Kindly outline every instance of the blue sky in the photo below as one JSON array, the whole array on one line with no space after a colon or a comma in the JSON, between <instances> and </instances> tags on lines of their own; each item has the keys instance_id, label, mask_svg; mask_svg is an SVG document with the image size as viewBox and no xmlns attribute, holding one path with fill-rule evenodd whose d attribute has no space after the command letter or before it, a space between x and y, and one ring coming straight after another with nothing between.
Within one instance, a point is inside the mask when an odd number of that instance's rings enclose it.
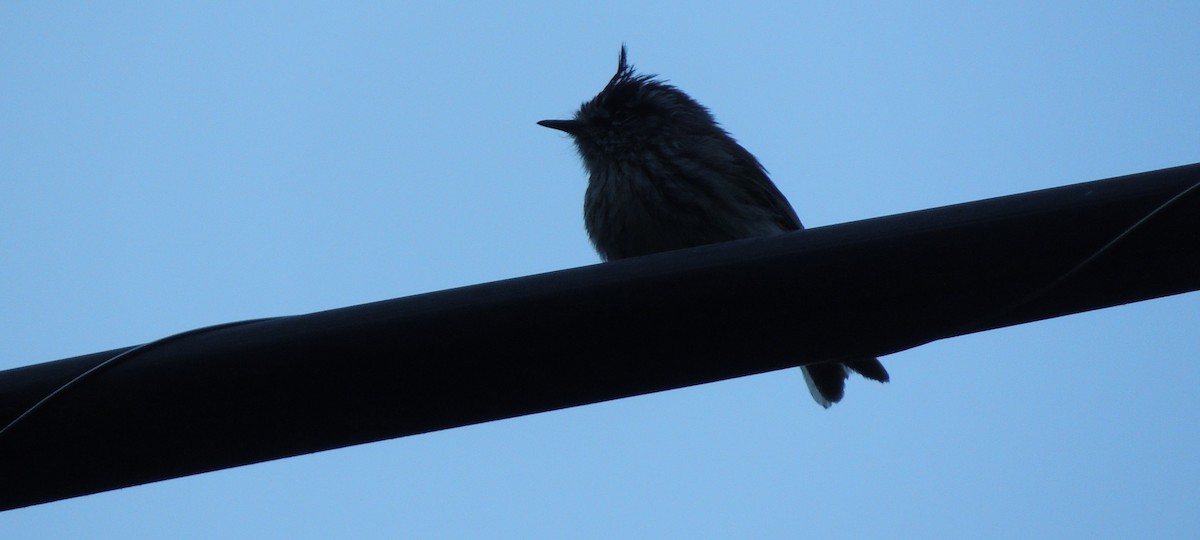
<instances>
[{"instance_id":1,"label":"blue sky","mask_svg":"<svg viewBox=\"0 0 1200 540\"><path fill-rule=\"evenodd\" d=\"M1188 2L812 4L570 3L6 3L0 11L0 369L121 347L218 322L314 311L595 263L580 220L584 177L569 139L534 122L568 115L610 78L622 41L641 70L662 75L704 104L767 168L808 226L820 226L1200 161L1200 4ZM1198 295L1194 293L937 342L885 358L893 384L851 380L846 401L827 411L813 404L796 369L271 462L0 513L0 538L18 538L773 537L1196 537L1200 494Z\"/></svg>"}]
</instances>

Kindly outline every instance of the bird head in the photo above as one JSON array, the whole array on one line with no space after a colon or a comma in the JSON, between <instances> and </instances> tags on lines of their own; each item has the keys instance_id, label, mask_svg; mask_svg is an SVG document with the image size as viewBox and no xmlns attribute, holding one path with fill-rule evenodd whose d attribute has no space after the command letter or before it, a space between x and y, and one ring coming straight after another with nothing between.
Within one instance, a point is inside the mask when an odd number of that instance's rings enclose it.
<instances>
[{"instance_id":1,"label":"bird head","mask_svg":"<svg viewBox=\"0 0 1200 540\"><path fill-rule=\"evenodd\" d=\"M572 136L579 152L589 170L614 161L625 161L667 141L677 144L689 144L692 139L718 137L727 135L717 124L708 110L679 89L658 79L653 75L638 74L628 62L626 48L622 46L616 72L608 83L595 97L581 105L573 118L565 120L542 120L539 125L565 132Z\"/></svg>"}]
</instances>

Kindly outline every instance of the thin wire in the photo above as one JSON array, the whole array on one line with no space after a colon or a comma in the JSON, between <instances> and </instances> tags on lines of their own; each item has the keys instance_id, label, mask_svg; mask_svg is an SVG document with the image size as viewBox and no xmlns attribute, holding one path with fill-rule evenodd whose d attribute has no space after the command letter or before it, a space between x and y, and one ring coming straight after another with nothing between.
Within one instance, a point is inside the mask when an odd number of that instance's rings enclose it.
<instances>
[{"instance_id":1,"label":"thin wire","mask_svg":"<svg viewBox=\"0 0 1200 540\"><path fill-rule=\"evenodd\" d=\"M114 365L121 360L127 360L134 355L145 350L187 337L231 327L268 320L276 318L263 318L219 324L187 331L169 336L128 349L109 358L61 385L24 411L0 430L0 438L4 437L16 426L57 396L103 369ZM1117 244L1158 214L1191 192L1200 188L1200 181L1180 192L1145 215L1075 266L1048 284L971 325L976 327L1010 312L1047 294L1091 264L1096 259L1113 248Z\"/></svg>"},{"instance_id":2,"label":"thin wire","mask_svg":"<svg viewBox=\"0 0 1200 540\"><path fill-rule=\"evenodd\" d=\"M1034 291L987 316L964 328L978 328L985 324L1013 311L1046 295L1080 272L1098 258L1110 250L1117 244L1142 226L1148 221L1183 197L1200 188L1200 180L1172 197L1146 214L1076 265L1046 285Z\"/></svg>"},{"instance_id":3,"label":"thin wire","mask_svg":"<svg viewBox=\"0 0 1200 540\"><path fill-rule=\"evenodd\" d=\"M60 395L66 390L91 377L102 369L113 366L119 361L127 361L137 353L181 339L226 328L280 318L281 317L269 317L218 324L185 331L130 348L107 359L78 375L69 381L61 385L35 403L7 424L0 432L0 440L9 433L12 429L50 401Z\"/></svg>"}]
</instances>

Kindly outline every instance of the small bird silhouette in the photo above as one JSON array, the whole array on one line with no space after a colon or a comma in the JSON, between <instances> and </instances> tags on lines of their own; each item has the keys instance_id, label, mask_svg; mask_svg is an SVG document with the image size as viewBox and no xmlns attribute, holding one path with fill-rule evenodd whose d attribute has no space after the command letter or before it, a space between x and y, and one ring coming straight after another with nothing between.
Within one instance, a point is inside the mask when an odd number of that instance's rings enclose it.
<instances>
[{"instance_id":1,"label":"small bird silhouette","mask_svg":"<svg viewBox=\"0 0 1200 540\"><path fill-rule=\"evenodd\" d=\"M584 103L571 120L543 120L537 124L565 132L572 137L590 178L584 200L585 229L602 259L612 260L738 239L786 233L804 228L792 207L770 179L759 161L718 125L709 111L682 91L650 75L638 74L627 62L626 48L622 45L616 74L594 98ZM888 373L876 358L812 364L800 367L813 398L826 409L842 398L850 369L876 381L888 382Z\"/></svg>"}]
</instances>

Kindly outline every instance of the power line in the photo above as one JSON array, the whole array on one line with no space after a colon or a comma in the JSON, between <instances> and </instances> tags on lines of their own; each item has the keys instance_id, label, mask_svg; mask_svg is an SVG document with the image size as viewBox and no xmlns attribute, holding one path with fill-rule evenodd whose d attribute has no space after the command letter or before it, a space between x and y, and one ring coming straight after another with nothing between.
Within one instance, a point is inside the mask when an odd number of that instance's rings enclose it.
<instances>
[{"instance_id":1,"label":"power line","mask_svg":"<svg viewBox=\"0 0 1200 540\"><path fill-rule=\"evenodd\" d=\"M0 437L0 510L279 458L753 374L819 361L892 353L943 338L1200 289L1200 163L1169 169L761 238L708 246L309 314L226 325L165 340L127 355L84 377L80 375L133 348L98 353L0 372L0 425L11 425Z\"/></svg>"}]
</instances>

